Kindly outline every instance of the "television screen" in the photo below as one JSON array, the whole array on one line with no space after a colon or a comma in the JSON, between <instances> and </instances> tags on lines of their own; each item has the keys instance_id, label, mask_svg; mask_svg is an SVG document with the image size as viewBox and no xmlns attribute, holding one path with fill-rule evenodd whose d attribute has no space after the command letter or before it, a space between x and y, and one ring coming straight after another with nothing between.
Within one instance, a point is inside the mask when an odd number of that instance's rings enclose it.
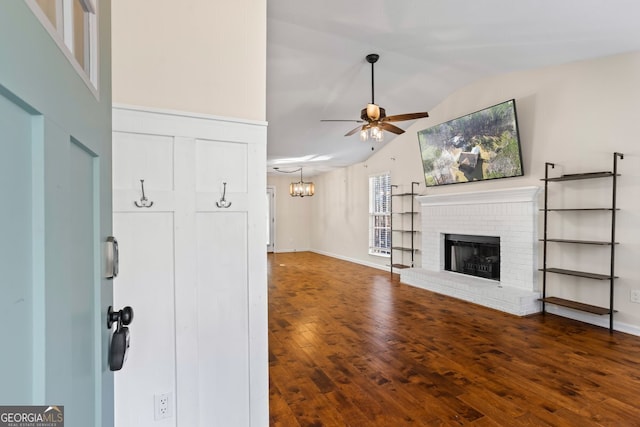
<instances>
[{"instance_id":1,"label":"television screen","mask_svg":"<svg viewBox=\"0 0 640 427\"><path fill-rule=\"evenodd\" d=\"M522 158L517 123L515 101L514 99L496 105L435 126L418 132L418 136L426 186L433 186L519 176L523 176Z\"/></svg>"}]
</instances>

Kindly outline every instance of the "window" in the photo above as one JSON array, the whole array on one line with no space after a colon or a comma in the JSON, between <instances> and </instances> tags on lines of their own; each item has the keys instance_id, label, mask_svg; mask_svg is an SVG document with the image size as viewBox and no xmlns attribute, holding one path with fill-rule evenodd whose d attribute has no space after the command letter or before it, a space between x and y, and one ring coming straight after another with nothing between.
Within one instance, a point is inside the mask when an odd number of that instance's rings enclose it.
<instances>
[{"instance_id":1,"label":"window","mask_svg":"<svg viewBox=\"0 0 640 427\"><path fill-rule=\"evenodd\" d=\"M81 77L97 97L98 78L97 73L97 33L96 0L26 0L26 3L47 30Z\"/></svg>"},{"instance_id":2,"label":"window","mask_svg":"<svg viewBox=\"0 0 640 427\"><path fill-rule=\"evenodd\" d=\"M369 177L369 186L370 199L369 208L369 255L390 256L391 250L391 216L390 207L391 191L390 174L386 173L379 175Z\"/></svg>"}]
</instances>

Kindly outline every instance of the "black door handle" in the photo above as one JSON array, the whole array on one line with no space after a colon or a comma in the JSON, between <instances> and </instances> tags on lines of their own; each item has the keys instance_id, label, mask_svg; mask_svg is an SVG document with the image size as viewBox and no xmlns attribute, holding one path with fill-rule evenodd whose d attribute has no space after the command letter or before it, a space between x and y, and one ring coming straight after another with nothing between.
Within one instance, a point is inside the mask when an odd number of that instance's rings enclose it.
<instances>
[{"instance_id":1,"label":"black door handle","mask_svg":"<svg viewBox=\"0 0 640 427\"><path fill-rule=\"evenodd\" d=\"M127 354L130 344L129 328L125 326L130 324L133 319L133 310L131 307L127 306L115 313L110 305L108 310L107 323L108 329L112 329L113 323L117 323L116 330L112 336L110 349L109 350L109 363L111 372L121 370L127 357Z\"/></svg>"},{"instance_id":2,"label":"black door handle","mask_svg":"<svg viewBox=\"0 0 640 427\"><path fill-rule=\"evenodd\" d=\"M132 322L133 318L133 310L130 306L126 306L118 312L114 312L112 306L109 306L108 311L107 322L107 326L110 330L113 324L114 323L118 323L118 327L124 325L128 325Z\"/></svg>"}]
</instances>

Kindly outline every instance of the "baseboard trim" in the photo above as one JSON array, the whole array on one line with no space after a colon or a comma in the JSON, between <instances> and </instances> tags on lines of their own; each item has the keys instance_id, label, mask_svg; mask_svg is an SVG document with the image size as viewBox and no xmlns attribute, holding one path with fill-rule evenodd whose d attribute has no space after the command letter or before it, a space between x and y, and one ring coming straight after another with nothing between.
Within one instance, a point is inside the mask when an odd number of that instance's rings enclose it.
<instances>
[{"instance_id":1,"label":"baseboard trim","mask_svg":"<svg viewBox=\"0 0 640 427\"><path fill-rule=\"evenodd\" d=\"M312 252L312 250L303 248L286 248L282 249L280 248L276 248L275 250L274 248L274 253L286 253L305 252Z\"/></svg>"},{"instance_id":2,"label":"baseboard trim","mask_svg":"<svg viewBox=\"0 0 640 427\"><path fill-rule=\"evenodd\" d=\"M313 249L309 249L309 251L319 254L346 261L374 268L381 270L389 271L389 266L387 265L378 264L344 256L331 253L323 251Z\"/></svg>"},{"instance_id":3,"label":"baseboard trim","mask_svg":"<svg viewBox=\"0 0 640 427\"><path fill-rule=\"evenodd\" d=\"M546 312L586 323L605 328L609 328L609 316L604 316L594 315L587 313L569 309L564 307L561 307L550 304L545 305ZM616 331L622 332L637 336L640 336L640 327L617 321L614 314L614 322L613 329Z\"/></svg>"}]
</instances>

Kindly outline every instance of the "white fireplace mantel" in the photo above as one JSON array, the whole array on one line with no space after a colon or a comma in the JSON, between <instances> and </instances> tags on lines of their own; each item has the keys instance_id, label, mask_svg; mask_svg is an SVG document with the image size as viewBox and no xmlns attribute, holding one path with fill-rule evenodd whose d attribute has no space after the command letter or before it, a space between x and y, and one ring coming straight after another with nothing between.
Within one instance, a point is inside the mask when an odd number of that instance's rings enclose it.
<instances>
[{"instance_id":1,"label":"white fireplace mantel","mask_svg":"<svg viewBox=\"0 0 640 427\"><path fill-rule=\"evenodd\" d=\"M416 199L422 206L431 206L480 204L484 204L526 202L530 203L536 201L540 187L534 186L522 187L494 190L465 193L460 193L417 196Z\"/></svg>"},{"instance_id":2,"label":"white fireplace mantel","mask_svg":"<svg viewBox=\"0 0 640 427\"><path fill-rule=\"evenodd\" d=\"M518 315L524 315L540 311L537 271L538 217L538 196L541 187L531 186L485 191L419 196L415 198L421 204L421 252L422 268L405 269L400 272L402 282ZM461 274L444 270L444 234L458 234L496 236L500 238L500 282Z\"/></svg>"}]
</instances>

